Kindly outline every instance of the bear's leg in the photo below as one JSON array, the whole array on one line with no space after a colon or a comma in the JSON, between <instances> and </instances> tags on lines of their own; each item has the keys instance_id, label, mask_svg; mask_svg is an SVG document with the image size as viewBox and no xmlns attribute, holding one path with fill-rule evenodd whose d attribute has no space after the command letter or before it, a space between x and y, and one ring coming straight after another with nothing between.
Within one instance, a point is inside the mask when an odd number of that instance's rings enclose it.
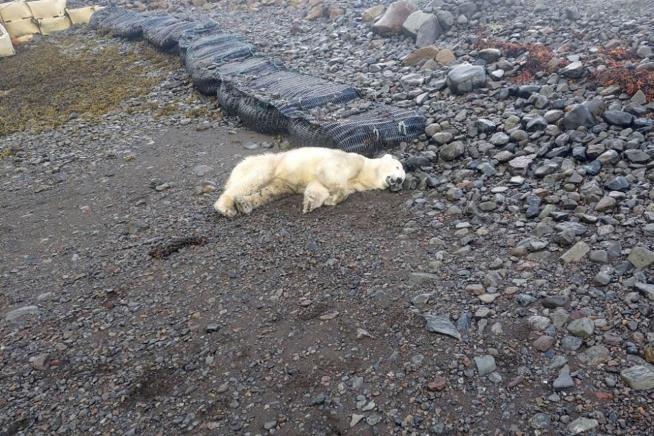
<instances>
[{"instance_id":1,"label":"bear's leg","mask_svg":"<svg viewBox=\"0 0 654 436\"><path fill-rule=\"evenodd\" d=\"M335 206L339 204L347 199L351 193L351 192L348 191L343 189L344 190L338 190L334 192L325 200L324 204L328 206Z\"/></svg>"},{"instance_id":2,"label":"bear's leg","mask_svg":"<svg viewBox=\"0 0 654 436\"><path fill-rule=\"evenodd\" d=\"M252 210L261 206L271 201L281 197L291 192L287 185L281 181L275 180L269 184L261 189L261 190L248 195L239 197L235 200L237 209L245 214L249 214Z\"/></svg>"},{"instance_id":3,"label":"bear's leg","mask_svg":"<svg viewBox=\"0 0 654 436\"><path fill-rule=\"evenodd\" d=\"M214 204L214 209L221 214L229 218L234 217L237 213L235 206L234 200L232 196L224 192Z\"/></svg>"},{"instance_id":4,"label":"bear's leg","mask_svg":"<svg viewBox=\"0 0 654 436\"><path fill-rule=\"evenodd\" d=\"M225 185L225 189L223 193L214 205L215 210L227 217L232 217L236 215L239 210L244 213L249 213L251 210L246 203L241 205L238 200L242 197L246 197L255 192L259 191L269 183L273 177L274 165L273 155L261 155L248 157L237 165L232 171Z\"/></svg>"},{"instance_id":5,"label":"bear's leg","mask_svg":"<svg viewBox=\"0 0 654 436\"><path fill-rule=\"evenodd\" d=\"M330 194L326 187L320 183L315 181L308 184L304 192L303 213L308 213L322 206L327 199L330 195Z\"/></svg>"}]
</instances>

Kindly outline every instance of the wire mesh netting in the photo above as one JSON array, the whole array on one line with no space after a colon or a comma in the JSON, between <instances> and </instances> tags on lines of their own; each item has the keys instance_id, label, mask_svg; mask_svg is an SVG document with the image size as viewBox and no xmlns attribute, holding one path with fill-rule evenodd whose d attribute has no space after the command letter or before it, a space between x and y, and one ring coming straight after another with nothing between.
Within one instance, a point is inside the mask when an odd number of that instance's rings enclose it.
<instances>
[{"instance_id":1,"label":"wire mesh netting","mask_svg":"<svg viewBox=\"0 0 654 436\"><path fill-rule=\"evenodd\" d=\"M331 82L321 79L285 70L281 70L270 74L253 77L235 79L232 83L227 83L218 90L219 102L224 102L229 113L237 114L245 125L264 133L286 133L288 126L289 120L295 117L302 117L305 110L330 103L343 103L358 97L358 92L351 86Z\"/></svg>"},{"instance_id":2,"label":"wire mesh netting","mask_svg":"<svg viewBox=\"0 0 654 436\"><path fill-rule=\"evenodd\" d=\"M253 57L231 62L221 65L216 64L202 69L196 73L192 80L194 84L200 92L206 95L217 95L220 83L225 80L232 80L238 76L252 75L262 76L273 73L280 70L280 66L274 62L266 58L260 57Z\"/></svg>"},{"instance_id":3,"label":"wire mesh netting","mask_svg":"<svg viewBox=\"0 0 654 436\"><path fill-rule=\"evenodd\" d=\"M244 124L260 132L288 134L295 145L325 146L368 155L372 155L381 150L415 138L424 132L425 117L414 111L378 104L362 99L354 87L286 70L278 64L268 59L255 56L255 47L235 34L221 32L219 24L211 20L192 20L176 18L170 15L132 12L113 7L96 12L89 25L97 31L132 39L142 37L163 51L177 51L198 90L206 95L216 95L225 112L239 116Z\"/></svg>"},{"instance_id":4,"label":"wire mesh netting","mask_svg":"<svg viewBox=\"0 0 654 436\"><path fill-rule=\"evenodd\" d=\"M342 118L337 117L338 111L325 110L302 117L296 117L289 124L288 132L292 143L299 145L308 144L332 148L337 148L370 156L384 149L396 146L403 142L412 140L424 132L425 124L424 117L414 111L378 104L374 104L367 108L363 105L362 112L349 115L345 113Z\"/></svg>"},{"instance_id":5,"label":"wire mesh netting","mask_svg":"<svg viewBox=\"0 0 654 436\"><path fill-rule=\"evenodd\" d=\"M219 24L213 20L191 21L182 21L176 20L167 25L151 26L144 30L144 38L150 43L162 50L167 51L173 51L177 49L180 39L185 35L192 35L196 38L200 35L207 32L217 30Z\"/></svg>"}]
</instances>

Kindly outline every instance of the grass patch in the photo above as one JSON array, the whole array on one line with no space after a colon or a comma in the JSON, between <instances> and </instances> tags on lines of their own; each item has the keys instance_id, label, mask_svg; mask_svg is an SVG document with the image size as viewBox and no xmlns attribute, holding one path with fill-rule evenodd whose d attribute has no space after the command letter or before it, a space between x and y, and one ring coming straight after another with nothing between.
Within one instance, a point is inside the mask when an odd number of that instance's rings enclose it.
<instances>
[{"instance_id":1,"label":"grass patch","mask_svg":"<svg viewBox=\"0 0 654 436\"><path fill-rule=\"evenodd\" d=\"M521 43L486 37L485 35L479 35L475 43L475 48L479 50L487 48L496 48L501 50L503 54L508 57L517 58L526 53L526 61L518 73L510 78L514 82L518 84L525 84L533 81L538 73L543 72L549 74L554 72L559 68L568 62L555 56L552 50L543 44Z\"/></svg>"},{"instance_id":2,"label":"grass patch","mask_svg":"<svg viewBox=\"0 0 654 436\"><path fill-rule=\"evenodd\" d=\"M39 131L59 126L69 120L73 114L94 118L107 113L119 106L124 100L147 94L159 80L148 73L155 67L170 63L170 58L145 45L140 45L140 50L121 53L118 44L103 45L83 34L73 34L47 38L22 47L16 56L3 59L0 64L0 136L28 129Z\"/></svg>"},{"instance_id":3,"label":"grass patch","mask_svg":"<svg viewBox=\"0 0 654 436\"><path fill-rule=\"evenodd\" d=\"M617 85L631 97L640 89L645 95L648 102L654 101L654 71L644 70L636 70L635 66L638 64L639 60L637 55L632 49L623 47L618 47L613 49L600 52L600 56L606 64L607 68L601 71L598 71L593 74L593 79L603 86Z\"/></svg>"}]
</instances>

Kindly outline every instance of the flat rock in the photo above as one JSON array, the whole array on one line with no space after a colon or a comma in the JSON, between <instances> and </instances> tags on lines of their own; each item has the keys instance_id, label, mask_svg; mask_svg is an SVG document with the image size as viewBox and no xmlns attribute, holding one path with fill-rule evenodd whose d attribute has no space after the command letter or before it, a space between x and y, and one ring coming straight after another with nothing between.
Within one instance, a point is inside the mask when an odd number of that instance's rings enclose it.
<instances>
[{"instance_id":1,"label":"flat rock","mask_svg":"<svg viewBox=\"0 0 654 436\"><path fill-rule=\"evenodd\" d=\"M26 306L15 309L9 312L5 316L5 320L9 322L14 321L22 317L38 315L41 312L37 306L30 305L32 306Z\"/></svg>"},{"instance_id":2,"label":"flat rock","mask_svg":"<svg viewBox=\"0 0 654 436\"><path fill-rule=\"evenodd\" d=\"M641 390L647 390L654 389L654 370L643 365L638 365L625 369L621 372L621 377L632 389Z\"/></svg>"},{"instance_id":3,"label":"flat rock","mask_svg":"<svg viewBox=\"0 0 654 436\"><path fill-rule=\"evenodd\" d=\"M512 159L508 162L510 168L513 174L526 174L526 172L529 167L533 162L536 156L534 153L530 155L525 155L516 157Z\"/></svg>"},{"instance_id":4,"label":"flat rock","mask_svg":"<svg viewBox=\"0 0 654 436\"><path fill-rule=\"evenodd\" d=\"M570 434L575 435L583 433L591 430L597 427L599 424L598 420L594 419L591 419L583 417L579 417L570 423L567 428Z\"/></svg>"},{"instance_id":5,"label":"flat rock","mask_svg":"<svg viewBox=\"0 0 654 436\"><path fill-rule=\"evenodd\" d=\"M578 355L578 359L584 364L590 366L597 366L608 361L610 357L609 350L604 346L600 345L596 345L589 348L583 352Z\"/></svg>"},{"instance_id":6,"label":"flat rock","mask_svg":"<svg viewBox=\"0 0 654 436\"><path fill-rule=\"evenodd\" d=\"M447 316L427 314L423 315L427 323L426 327L428 331L432 332L446 335L461 340L461 335L454 325Z\"/></svg>"},{"instance_id":7,"label":"flat rock","mask_svg":"<svg viewBox=\"0 0 654 436\"><path fill-rule=\"evenodd\" d=\"M579 241L565 253L561 256L561 260L565 263L578 262L586 256L590 250L590 246L583 241Z\"/></svg>"}]
</instances>

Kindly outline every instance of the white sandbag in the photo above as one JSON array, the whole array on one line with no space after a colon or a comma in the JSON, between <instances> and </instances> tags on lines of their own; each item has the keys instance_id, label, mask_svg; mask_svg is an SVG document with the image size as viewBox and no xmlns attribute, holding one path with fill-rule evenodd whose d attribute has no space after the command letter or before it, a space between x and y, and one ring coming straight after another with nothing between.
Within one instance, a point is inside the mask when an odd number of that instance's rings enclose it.
<instances>
[{"instance_id":1,"label":"white sandbag","mask_svg":"<svg viewBox=\"0 0 654 436\"><path fill-rule=\"evenodd\" d=\"M39 19L37 20L40 30L43 35L48 35L52 33L62 31L67 29L71 27L71 22L69 18L65 16L58 17Z\"/></svg>"},{"instance_id":2,"label":"white sandbag","mask_svg":"<svg viewBox=\"0 0 654 436\"><path fill-rule=\"evenodd\" d=\"M35 34L28 34L30 35L26 35L18 37L11 37L14 47L16 47L19 45L27 43L32 42L34 35Z\"/></svg>"},{"instance_id":3,"label":"white sandbag","mask_svg":"<svg viewBox=\"0 0 654 436\"><path fill-rule=\"evenodd\" d=\"M22 37L27 35L31 35L40 33L39 27L32 18L27 18L19 20L14 20L9 22L5 22L4 25L7 31L11 37L16 38Z\"/></svg>"},{"instance_id":4,"label":"white sandbag","mask_svg":"<svg viewBox=\"0 0 654 436\"><path fill-rule=\"evenodd\" d=\"M25 19L26 18L32 18L32 12L24 1L12 1L14 2L2 3L0 5L0 17L1 21L7 22Z\"/></svg>"},{"instance_id":5,"label":"white sandbag","mask_svg":"<svg viewBox=\"0 0 654 436\"><path fill-rule=\"evenodd\" d=\"M8 33L0 23L0 57L5 57L14 55L15 51L12 43L10 35Z\"/></svg>"},{"instance_id":6,"label":"white sandbag","mask_svg":"<svg viewBox=\"0 0 654 436\"><path fill-rule=\"evenodd\" d=\"M97 10L103 9L99 6L89 6L87 7L78 8L70 9L66 9L66 13L69 17L73 25L88 24L93 13Z\"/></svg>"},{"instance_id":7,"label":"white sandbag","mask_svg":"<svg viewBox=\"0 0 654 436\"><path fill-rule=\"evenodd\" d=\"M66 0L39 0L33 1L26 2L33 15L37 19L43 19L55 17L60 17L65 15L66 4Z\"/></svg>"}]
</instances>

